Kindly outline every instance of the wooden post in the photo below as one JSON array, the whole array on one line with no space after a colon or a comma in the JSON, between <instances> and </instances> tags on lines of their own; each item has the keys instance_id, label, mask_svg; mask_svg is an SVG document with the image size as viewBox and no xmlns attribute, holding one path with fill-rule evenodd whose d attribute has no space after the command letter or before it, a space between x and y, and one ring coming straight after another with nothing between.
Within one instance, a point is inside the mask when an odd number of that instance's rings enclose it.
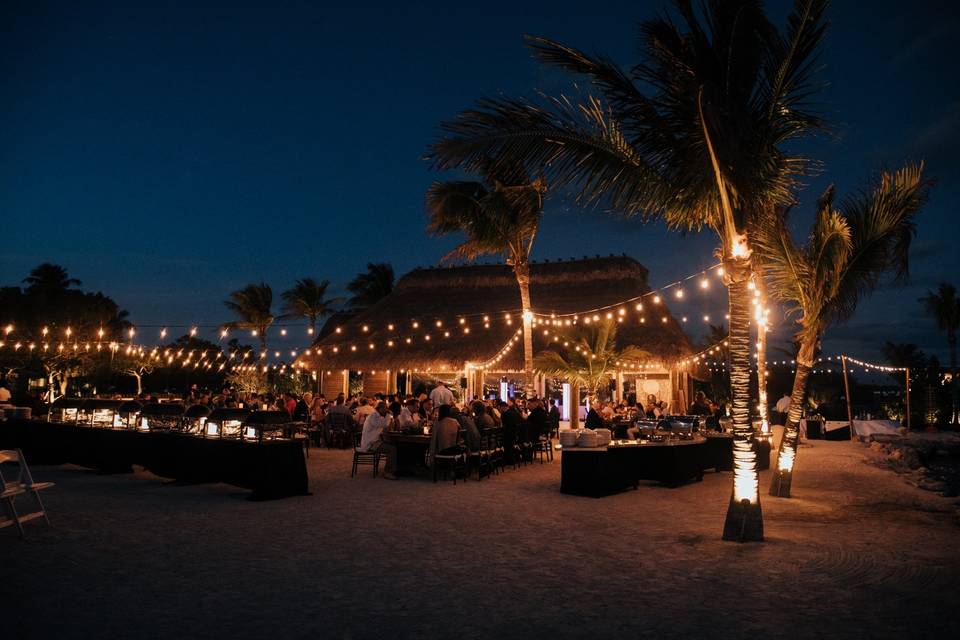
<instances>
[{"instance_id":1,"label":"wooden post","mask_svg":"<svg viewBox=\"0 0 960 640\"><path fill-rule=\"evenodd\" d=\"M906 400L906 427L909 432L911 425L910 395L910 372L909 368L906 368L905 378Z\"/></svg>"},{"instance_id":2,"label":"wooden post","mask_svg":"<svg viewBox=\"0 0 960 640\"><path fill-rule=\"evenodd\" d=\"M847 400L848 416L850 435L851 441L854 437L854 430L852 422L852 401L849 384L847 363L845 355L841 355L841 359L843 368L845 392Z\"/></svg>"}]
</instances>

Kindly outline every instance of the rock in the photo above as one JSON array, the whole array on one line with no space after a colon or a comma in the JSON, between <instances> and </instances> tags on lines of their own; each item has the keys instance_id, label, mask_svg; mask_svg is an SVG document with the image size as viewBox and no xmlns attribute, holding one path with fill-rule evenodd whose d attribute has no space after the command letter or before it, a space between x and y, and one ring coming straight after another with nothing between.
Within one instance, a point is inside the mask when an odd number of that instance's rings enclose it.
<instances>
[{"instance_id":1,"label":"rock","mask_svg":"<svg viewBox=\"0 0 960 640\"><path fill-rule=\"evenodd\" d=\"M888 456L890 460L895 461L899 461L903 457L903 453L901 449L894 449Z\"/></svg>"},{"instance_id":2,"label":"rock","mask_svg":"<svg viewBox=\"0 0 960 640\"><path fill-rule=\"evenodd\" d=\"M917 469L917 473L923 474L927 474L929 471L927 467L921 466Z\"/></svg>"},{"instance_id":3,"label":"rock","mask_svg":"<svg viewBox=\"0 0 960 640\"><path fill-rule=\"evenodd\" d=\"M946 490L946 484L941 481L930 479L922 479L917 486L922 489L929 491L936 492L940 492Z\"/></svg>"},{"instance_id":4,"label":"rock","mask_svg":"<svg viewBox=\"0 0 960 640\"><path fill-rule=\"evenodd\" d=\"M921 465L921 460L919 452L917 450L908 448L903 450L901 455L902 463L909 467L911 469L918 469Z\"/></svg>"},{"instance_id":5,"label":"rock","mask_svg":"<svg viewBox=\"0 0 960 640\"><path fill-rule=\"evenodd\" d=\"M870 449L877 451L881 451L884 450L884 446L881 443L877 442L872 442L870 445Z\"/></svg>"}]
</instances>

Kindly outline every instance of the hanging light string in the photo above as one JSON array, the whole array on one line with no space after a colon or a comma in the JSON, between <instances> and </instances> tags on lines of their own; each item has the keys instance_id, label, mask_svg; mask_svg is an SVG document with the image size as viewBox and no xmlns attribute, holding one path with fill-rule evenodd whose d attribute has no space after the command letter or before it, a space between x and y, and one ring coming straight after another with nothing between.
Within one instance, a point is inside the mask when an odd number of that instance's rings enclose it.
<instances>
[{"instance_id":1,"label":"hanging light string","mask_svg":"<svg viewBox=\"0 0 960 640\"><path fill-rule=\"evenodd\" d=\"M518 329L495 355L488 360L478 363L467 363L468 369L486 369L500 362L503 358L507 356L514 346L518 343L522 341L522 329Z\"/></svg>"}]
</instances>

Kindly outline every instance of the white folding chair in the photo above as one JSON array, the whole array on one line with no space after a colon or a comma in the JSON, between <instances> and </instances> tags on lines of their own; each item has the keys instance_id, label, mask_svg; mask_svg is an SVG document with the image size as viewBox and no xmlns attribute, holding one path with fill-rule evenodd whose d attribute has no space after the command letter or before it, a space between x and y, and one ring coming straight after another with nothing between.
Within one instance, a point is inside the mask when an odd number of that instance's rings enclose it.
<instances>
[{"instance_id":1,"label":"white folding chair","mask_svg":"<svg viewBox=\"0 0 960 640\"><path fill-rule=\"evenodd\" d=\"M20 449L15 450L0 450L0 486L2 490L0 494L0 501L3 507L5 519L0 519L0 528L16 525L21 537L25 536L22 523L42 517L49 527L49 521L38 491L54 486L53 482L35 482ZM16 510L15 499L20 496L29 497L33 501L35 510L29 513L21 515ZM14 480L8 480L3 474L3 463L18 463L17 473Z\"/></svg>"}]
</instances>

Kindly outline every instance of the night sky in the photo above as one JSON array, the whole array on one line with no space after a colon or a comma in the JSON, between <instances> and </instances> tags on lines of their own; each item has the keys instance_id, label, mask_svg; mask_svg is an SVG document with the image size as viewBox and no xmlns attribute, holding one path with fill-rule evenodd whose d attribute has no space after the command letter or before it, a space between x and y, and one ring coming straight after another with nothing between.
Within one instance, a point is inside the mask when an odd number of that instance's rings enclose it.
<instances>
[{"instance_id":1,"label":"night sky","mask_svg":"<svg viewBox=\"0 0 960 640\"><path fill-rule=\"evenodd\" d=\"M101 290L116 299L138 325L216 324L230 319L221 302L232 289L264 279L277 294L299 277L329 278L338 290L369 261L390 261L398 274L434 263L455 243L424 236L423 191L436 177L421 159L439 124L483 95L529 95L536 89L559 93L570 78L537 65L523 46L522 33L544 35L633 65L636 21L663 9L664 2L429 3L419 7L349 3L333 9L317 3L88 2L82 11L75 2L3 2L0 20L0 284L16 284L40 261L61 263L90 290ZM827 334L824 351L877 360L883 340L915 342L946 360L946 338L922 312L916 298L946 278L958 285L958 160L960 108L955 49L960 20L952 2L879 2L835 2L821 76L829 85L818 99L837 134L805 144L806 151L827 163L825 174L810 181L794 221L804 234L813 215L810 204L830 181L844 195L882 167L922 158L939 182L921 218L912 256L912 284L904 289L885 288L861 307L853 321ZM653 287L712 265L713 233L683 237L659 226L614 220L597 211L583 212L558 195L549 203L535 251L537 259L627 252L649 268ZM710 297L690 296L673 311L691 316L691 335L699 337L704 312L720 318L725 310L718 286ZM773 20L781 25L791 3L768 2ZM777 316L774 331L783 338L793 330Z\"/></svg>"}]
</instances>

